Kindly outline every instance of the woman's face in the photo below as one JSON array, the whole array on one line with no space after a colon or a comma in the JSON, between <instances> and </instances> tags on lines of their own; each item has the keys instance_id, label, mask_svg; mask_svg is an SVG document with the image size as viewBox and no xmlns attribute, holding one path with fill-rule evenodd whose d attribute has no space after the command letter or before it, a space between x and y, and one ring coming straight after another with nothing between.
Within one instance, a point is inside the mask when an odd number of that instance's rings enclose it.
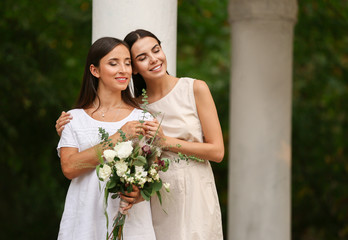
<instances>
[{"instance_id":1,"label":"woman's face","mask_svg":"<svg viewBox=\"0 0 348 240\"><path fill-rule=\"evenodd\" d=\"M99 88L103 88L108 89L113 91L115 90L119 90L121 91L126 89L129 83L131 76L132 72L130 52L124 45L121 44L117 46L100 60L99 67L96 67L93 65L90 66L90 70L93 75L99 79Z\"/></svg>"},{"instance_id":2,"label":"woman's face","mask_svg":"<svg viewBox=\"0 0 348 240\"><path fill-rule=\"evenodd\" d=\"M145 38L138 39L133 45L131 49L133 66L133 73L135 74L139 73L145 79L151 79L163 77L166 73L167 69L167 64L166 57L162 49L157 40L151 37L143 37Z\"/></svg>"}]
</instances>

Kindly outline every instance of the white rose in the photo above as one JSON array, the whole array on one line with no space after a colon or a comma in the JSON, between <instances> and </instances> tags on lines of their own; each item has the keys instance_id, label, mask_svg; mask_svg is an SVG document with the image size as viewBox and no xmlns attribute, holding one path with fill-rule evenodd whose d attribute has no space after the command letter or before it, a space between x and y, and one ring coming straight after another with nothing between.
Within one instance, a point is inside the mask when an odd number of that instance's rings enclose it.
<instances>
[{"instance_id":1,"label":"white rose","mask_svg":"<svg viewBox=\"0 0 348 240\"><path fill-rule=\"evenodd\" d=\"M133 148L132 145L132 141L127 141L125 142L121 142L117 144L114 148L114 149L116 152L116 156L120 158L120 159L124 159L128 157L129 157L132 152Z\"/></svg>"},{"instance_id":2,"label":"white rose","mask_svg":"<svg viewBox=\"0 0 348 240\"><path fill-rule=\"evenodd\" d=\"M128 170L128 166L126 162L122 160L118 161L116 161L115 164L117 175L120 177L124 177L124 175L127 171Z\"/></svg>"},{"instance_id":3,"label":"white rose","mask_svg":"<svg viewBox=\"0 0 348 240\"><path fill-rule=\"evenodd\" d=\"M116 156L116 151L108 149L106 150L104 150L103 155L103 156L106 160L107 162L111 162L113 161L115 156Z\"/></svg>"},{"instance_id":4,"label":"white rose","mask_svg":"<svg viewBox=\"0 0 348 240\"><path fill-rule=\"evenodd\" d=\"M170 191L169 186L170 188L170 183L164 183L163 185L166 191L169 192Z\"/></svg>"},{"instance_id":5,"label":"white rose","mask_svg":"<svg viewBox=\"0 0 348 240\"><path fill-rule=\"evenodd\" d=\"M109 179L110 176L112 171L111 170L110 166L106 165L102 165L104 166L101 168L99 168L99 177L104 181L108 179Z\"/></svg>"}]
</instances>

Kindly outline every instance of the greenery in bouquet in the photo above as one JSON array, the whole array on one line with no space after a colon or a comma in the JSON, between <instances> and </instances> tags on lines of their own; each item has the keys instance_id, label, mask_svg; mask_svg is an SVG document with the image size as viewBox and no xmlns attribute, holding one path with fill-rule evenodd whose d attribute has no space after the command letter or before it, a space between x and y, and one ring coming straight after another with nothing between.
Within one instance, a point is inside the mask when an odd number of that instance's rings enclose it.
<instances>
[{"instance_id":1,"label":"greenery in bouquet","mask_svg":"<svg viewBox=\"0 0 348 240\"><path fill-rule=\"evenodd\" d=\"M100 158L100 163L96 169L98 178L102 181L106 182L104 199L105 203L105 213L107 220L107 226L109 225L108 220L108 215L106 210L109 194L112 199L119 197L119 193L131 192L134 185L138 187L143 198L148 201L152 196L156 194L161 202L161 196L160 191L163 185L168 192L169 190L169 184L163 183L159 176L159 171L167 171L170 161L166 158L160 158L161 152L159 141L156 137L150 138L141 135L137 138L131 140L127 140L125 134L120 130L122 141L118 142L114 147L104 129L100 128L99 129L103 145L105 148ZM121 201L119 211L113 225L113 229L111 233L107 233L107 239L122 239L122 232L126 214L122 208L128 205Z\"/></svg>"},{"instance_id":2,"label":"greenery in bouquet","mask_svg":"<svg viewBox=\"0 0 348 240\"><path fill-rule=\"evenodd\" d=\"M164 172L168 170L170 162L169 158L161 158L162 149L161 138L157 137L158 129L153 137L149 138L145 136L141 135L128 141L125 133L119 130L122 140L114 145L109 138L109 134L102 128L98 128L101 138L101 142L103 146L103 151L99 158L101 163L96 167L97 175L100 181L105 182L104 194L105 210L105 214L107 221L107 229L109 225L107 209L108 199L110 194L112 199L119 197L119 193L132 192L134 186L138 187L141 195L145 200L149 201L152 196L157 195L162 205L162 200L160 190L164 187L169 193L169 183L163 183L158 172ZM123 209L128 203L123 202L121 198L119 210L113 224L113 228L110 234L107 231L107 239L119 240L123 238L122 236L123 226L125 222L126 214ZM144 120L149 112L147 108L148 103L147 99L146 90L143 89L142 100L143 119L138 121L144 124ZM178 159L171 159L174 161L184 160L188 162L188 160L202 162L205 161L194 156L190 156L178 152ZM154 117L156 115L150 114Z\"/></svg>"}]
</instances>

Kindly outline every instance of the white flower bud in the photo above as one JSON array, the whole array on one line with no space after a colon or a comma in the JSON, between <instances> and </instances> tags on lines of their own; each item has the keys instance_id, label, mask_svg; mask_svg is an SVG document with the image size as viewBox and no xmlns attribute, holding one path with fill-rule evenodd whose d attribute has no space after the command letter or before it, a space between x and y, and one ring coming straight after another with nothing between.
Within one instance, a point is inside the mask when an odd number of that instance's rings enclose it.
<instances>
[{"instance_id":1,"label":"white flower bud","mask_svg":"<svg viewBox=\"0 0 348 240\"><path fill-rule=\"evenodd\" d=\"M111 170L110 166L106 165L102 165L104 166L101 168L99 168L99 176L102 180L103 178L103 181L108 180L110 176L112 171Z\"/></svg>"},{"instance_id":2,"label":"white flower bud","mask_svg":"<svg viewBox=\"0 0 348 240\"><path fill-rule=\"evenodd\" d=\"M170 189L170 183L164 183L163 185L166 191L169 192L170 191L169 187Z\"/></svg>"},{"instance_id":3,"label":"white flower bud","mask_svg":"<svg viewBox=\"0 0 348 240\"><path fill-rule=\"evenodd\" d=\"M108 150L104 150L103 155L103 157L107 160L105 161L110 162L114 161L114 157L116 156L116 152L114 150L106 149Z\"/></svg>"}]
</instances>

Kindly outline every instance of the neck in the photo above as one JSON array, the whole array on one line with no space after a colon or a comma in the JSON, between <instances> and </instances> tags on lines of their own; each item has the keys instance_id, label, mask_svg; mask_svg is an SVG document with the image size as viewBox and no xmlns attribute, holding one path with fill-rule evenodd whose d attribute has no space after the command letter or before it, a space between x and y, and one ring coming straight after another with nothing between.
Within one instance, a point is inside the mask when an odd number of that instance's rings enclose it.
<instances>
[{"instance_id":1,"label":"neck","mask_svg":"<svg viewBox=\"0 0 348 240\"><path fill-rule=\"evenodd\" d=\"M168 74L164 76L164 77L156 79L145 80L147 88L147 94L150 99L152 99L156 100L163 97L164 96L174 87L176 82L177 82L177 78L169 75Z\"/></svg>"},{"instance_id":2,"label":"neck","mask_svg":"<svg viewBox=\"0 0 348 240\"><path fill-rule=\"evenodd\" d=\"M97 97L94 102L97 106L100 105L100 108L104 108L108 109L113 107L118 106L123 102L121 95L121 91L116 93L114 92L99 91L99 88L98 90L99 102Z\"/></svg>"}]
</instances>

